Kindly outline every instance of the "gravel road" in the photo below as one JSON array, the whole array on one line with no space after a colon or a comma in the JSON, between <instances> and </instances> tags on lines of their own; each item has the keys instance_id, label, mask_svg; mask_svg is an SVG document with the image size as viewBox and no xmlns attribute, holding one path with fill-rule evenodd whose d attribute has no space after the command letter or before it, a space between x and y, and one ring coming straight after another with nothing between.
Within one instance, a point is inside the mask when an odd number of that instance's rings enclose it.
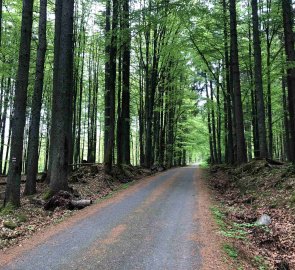
<instances>
[{"instance_id":1,"label":"gravel road","mask_svg":"<svg viewBox=\"0 0 295 270\"><path fill-rule=\"evenodd\" d=\"M196 238L198 231L198 225L196 221L197 211L197 198L198 192L196 183L197 179L195 166L170 170L158 175L143 180L102 203L95 205L77 213L77 220L63 222L62 228L51 234L46 240L25 249L12 259L7 260L9 263L0 269L39 270L64 270L71 269L82 270L91 269L95 270L102 269L107 270L118 269L123 270L144 269L155 270L170 269L181 270L200 269L201 265L200 251ZM33 237L32 242L39 240Z\"/></svg>"}]
</instances>

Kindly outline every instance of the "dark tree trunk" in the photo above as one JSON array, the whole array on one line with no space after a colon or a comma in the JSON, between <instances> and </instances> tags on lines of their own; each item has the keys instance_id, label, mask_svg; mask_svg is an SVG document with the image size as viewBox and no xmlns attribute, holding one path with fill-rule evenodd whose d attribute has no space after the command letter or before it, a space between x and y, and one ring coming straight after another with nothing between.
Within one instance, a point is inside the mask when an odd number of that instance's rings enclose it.
<instances>
[{"instance_id":1,"label":"dark tree trunk","mask_svg":"<svg viewBox=\"0 0 295 270\"><path fill-rule=\"evenodd\" d=\"M207 120L209 136L209 140L210 154L210 162L211 164L215 164L216 161L215 160L214 150L213 143L212 129L211 120L211 112L209 104L210 96L209 98L208 84L206 80L206 84L205 86L206 90L207 104L207 111L208 109L207 116Z\"/></svg>"},{"instance_id":2,"label":"dark tree trunk","mask_svg":"<svg viewBox=\"0 0 295 270\"><path fill-rule=\"evenodd\" d=\"M19 56L19 63L16 84L14 107L14 112L12 124L11 152L10 155L9 170L5 195L4 206L10 203L15 206L20 206L20 187L22 163L23 140L24 136L24 130L26 118L27 93L29 74L29 70L31 47L32 26L33 4L33 0L23 0L22 24L21 31L21 36Z\"/></svg>"},{"instance_id":3,"label":"dark tree trunk","mask_svg":"<svg viewBox=\"0 0 295 270\"><path fill-rule=\"evenodd\" d=\"M113 0L112 28L110 40L110 44L107 44L106 54L108 59L109 59L109 63L106 63L106 90L105 98L106 102L105 113L105 147L104 164L104 168L107 173L110 173L112 169L113 160L115 129L115 103L116 81L116 73L117 39L118 17L118 10L119 4L117 0ZM110 33L110 22L107 22L106 27L106 33ZM110 8L108 6L107 9L109 10L106 16L109 17L110 12ZM111 4L107 2L107 6Z\"/></svg>"},{"instance_id":4,"label":"dark tree trunk","mask_svg":"<svg viewBox=\"0 0 295 270\"><path fill-rule=\"evenodd\" d=\"M224 34L224 42L225 58L226 80L226 96L225 98L227 111L225 112L227 115L227 125L225 131L226 129L227 141L227 161L230 165L234 163L234 152L233 133L232 104L231 100L230 69L229 55L228 36L228 26L227 9L226 0L223 0L223 4Z\"/></svg>"},{"instance_id":5,"label":"dark tree trunk","mask_svg":"<svg viewBox=\"0 0 295 270\"><path fill-rule=\"evenodd\" d=\"M285 134L285 151L287 159L287 160L291 160L290 155L290 132L289 128L288 109L287 101L286 86L286 80L283 72L282 81L282 90L283 96L282 94L283 100L282 99L283 105L284 122Z\"/></svg>"},{"instance_id":6,"label":"dark tree trunk","mask_svg":"<svg viewBox=\"0 0 295 270\"><path fill-rule=\"evenodd\" d=\"M210 95L211 101L210 108L211 112L212 126L212 132L213 146L214 162L217 163L218 163L217 145L216 128L215 110L214 105L214 95L213 84L211 80L210 82Z\"/></svg>"},{"instance_id":7,"label":"dark tree trunk","mask_svg":"<svg viewBox=\"0 0 295 270\"><path fill-rule=\"evenodd\" d=\"M123 50L123 60L122 67L123 71L122 76L122 131L122 162L125 164L130 164L130 121L131 123L130 114L130 54L131 38L129 16L129 0L123 0L123 31L124 35Z\"/></svg>"},{"instance_id":8,"label":"dark tree trunk","mask_svg":"<svg viewBox=\"0 0 295 270\"><path fill-rule=\"evenodd\" d=\"M285 47L285 51L288 64L292 64L295 60L294 37L293 26L294 22L292 4L292 0L282 0L283 20L284 29ZM292 162L295 163L295 125L294 120L295 120L294 116L295 110L294 108L295 104L295 68L290 66L287 70L287 76L288 98L289 113L290 131L291 138L290 143L290 157Z\"/></svg>"},{"instance_id":9,"label":"dark tree trunk","mask_svg":"<svg viewBox=\"0 0 295 270\"><path fill-rule=\"evenodd\" d=\"M262 67L261 46L259 28L258 9L257 0L252 0L252 12L253 34L254 60L254 65L255 89L257 105L258 132L259 138L260 158L264 158L268 157L265 121L265 112L264 97L263 90L262 71Z\"/></svg>"},{"instance_id":10,"label":"dark tree trunk","mask_svg":"<svg viewBox=\"0 0 295 270\"><path fill-rule=\"evenodd\" d=\"M34 92L32 100L31 119L29 130L28 150L27 165L27 170L28 168L24 195L31 195L36 193L36 181L38 170L38 156L39 136L40 120L42 101L43 88L44 76L44 70L46 51L46 34L47 12L47 0L40 0L40 6L39 29L39 44L37 52L36 69L36 74L35 81Z\"/></svg>"},{"instance_id":11,"label":"dark tree trunk","mask_svg":"<svg viewBox=\"0 0 295 270\"><path fill-rule=\"evenodd\" d=\"M73 75L73 26L74 0L60 1L62 0L56 0L56 6L61 7L61 10L56 10L57 27L55 31L55 57L54 76L55 74L54 80L56 89L53 90L53 105L52 116L51 145L50 158L51 162L50 173L50 188L51 192L55 193L61 190L67 190L68 186L67 177L68 177L71 148L72 142L71 138L72 134L72 119Z\"/></svg>"},{"instance_id":12,"label":"dark tree trunk","mask_svg":"<svg viewBox=\"0 0 295 270\"><path fill-rule=\"evenodd\" d=\"M236 9L236 0L230 0L230 15L231 49L231 61L233 89L234 101L235 118L236 130L237 154L236 159L237 164L241 164L247 162L247 154L245 141L244 130L243 110L242 106L241 93L240 79L239 56L238 52L237 29L237 25L236 16L237 18Z\"/></svg>"}]
</instances>

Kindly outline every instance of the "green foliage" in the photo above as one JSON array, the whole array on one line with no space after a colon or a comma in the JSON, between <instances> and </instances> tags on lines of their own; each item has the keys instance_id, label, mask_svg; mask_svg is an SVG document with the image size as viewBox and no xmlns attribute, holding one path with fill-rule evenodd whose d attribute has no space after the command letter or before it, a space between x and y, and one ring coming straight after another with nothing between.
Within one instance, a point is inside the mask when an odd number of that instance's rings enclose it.
<instances>
[{"instance_id":1,"label":"green foliage","mask_svg":"<svg viewBox=\"0 0 295 270\"><path fill-rule=\"evenodd\" d=\"M264 258L260 256L255 256L253 259L253 263L257 268L259 270L265 270L269 269L269 267L267 263L266 263Z\"/></svg>"},{"instance_id":2,"label":"green foliage","mask_svg":"<svg viewBox=\"0 0 295 270\"><path fill-rule=\"evenodd\" d=\"M8 215L13 214L16 208L15 207L15 206L10 203L9 202L6 206L1 209L0 214L0 215L5 216L3 215Z\"/></svg>"},{"instance_id":3,"label":"green foliage","mask_svg":"<svg viewBox=\"0 0 295 270\"><path fill-rule=\"evenodd\" d=\"M12 230L16 229L18 225L12 221L10 220L8 221L4 221L3 226L4 224L4 227Z\"/></svg>"},{"instance_id":4,"label":"green foliage","mask_svg":"<svg viewBox=\"0 0 295 270\"><path fill-rule=\"evenodd\" d=\"M17 213L15 217L16 217L19 223L24 223L28 221L28 219L27 215L26 215L22 213Z\"/></svg>"},{"instance_id":5,"label":"green foliage","mask_svg":"<svg viewBox=\"0 0 295 270\"><path fill-rule=\"evenodd\" d=\"M229 244L224 244L223 247L223 249L227 255L231 258L235 260L237 259L239 255L238 252L235 247Z\"/></svg>"}]
</instances>

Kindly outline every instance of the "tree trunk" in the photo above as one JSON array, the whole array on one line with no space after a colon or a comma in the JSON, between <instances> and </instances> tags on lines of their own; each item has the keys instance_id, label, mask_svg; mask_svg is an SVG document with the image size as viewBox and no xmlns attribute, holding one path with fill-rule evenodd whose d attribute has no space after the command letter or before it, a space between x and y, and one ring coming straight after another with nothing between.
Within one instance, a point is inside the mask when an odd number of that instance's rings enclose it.
<instances>
[{"instance_id":1,"label":"tree trunk","mask_svg":"<svg viewBox=\"0 0 295 270\"><path fill-rule=\"evenodd\" d=\"M295 59L294 39L293 24L294 24L293 19L293 15L292 0L282 0L283 22L284 27L285 49L286 56L288 64L294 63ZM291 138L290 143L290 157L292 162L295 163L295 125L294 120L295 120L294 116L295 110L294 105L295 107L295 67L288 67L287 70L287 76L288 98L289 113L290 131Z\"/></svg>"},{"instance_id":2,"label":"tree trunk","mask_svg":"<svg viewBox=\"0 0 295 270\"><path fill-rule=\"evenodd\" d=\"M33 0L23 0L22 24L21 31L21 36L19 56L19 63L16 82L14 106L14 112L12 124L12 128L11 149L9 167L4 205L6 205L10 203L15 206L20 206L20 187L22 163L23 140L24 136L24 130L26 118L27 93L29 74L29 70L31 47L32 26L33 4Z\"/></svg>"},{"instance_id":3,"label":"tree trunk","mask_svg":"<svg viewBox=\"0 0 295 270\"><path fill-rule=\"evenodd\" d=\"M123 148L122 155L123 153L122 160L123 164L130 164L130 125L131 121L130 116L130 61L131 37L129 17L129 0L123 0L123 31L124 35L123 50L123 59L122 67L123 71L122 76L122 131L122 150Z\"/></svg>"},{"instance_id":4,"label":"tree trunk","mask_svg":"<svg viewBox=\"0 0 295 270\"><path fill-rule=\"evenodd\" d=\"M28 149L27 168L28 168L25 188L24 195L31 195L36 193L36 181L38 170L38 157L39 135L40 121L42 101L43 88L44 76L44 70L46 51L46 34L47 12L47 0L40 0L40 6L39 29L39 44L37 52L36 69L36 73L34 91L32 102L31 117L29 132Z\"/></svg>"},{"instance_id":5,"label":"tree trunk","mask_svg":"<svg viewBox=\"0 0 295 270\"><path fill-rule=\"evenodd\" d=\"M116 81L116 69L117 47L117 39L118 17L118 10L119 4L117 0L113 0L112 28L110 42L107 46L106 53L110 63L106 63L106 87L105 91L106 93L105 97L106 101L105 114L105 144L104 167L106 173L110 173L112 169L113 160L115 129L115 103ZM106 27L106 33L110 33L110 22L107 22ZM106 15L108 18L110 13L110 9L108 6L107 9ZM107 2L107 6L111 4Z\"/></svg>"},{"instance_id":6,"label":"tree trunk","mask_svg":"<svg viewBox=\"0 0 295 270\"><path fill-rule=\"evenodd\" d=\"M61 0L56 0L56 6L61 7L60 11L56 10L57 27L55 31L55 59L54 74L55 88L53 94L52 129L51 147L50 156L51 161L50 176L50 189L52 193L56 193L61 190L68 190L68 184L67 180L69 169L70 153L72 130L72 106L73 86L72 82L73 76L73 26L74 0L63 1Z\"/></svg>"},{"instance_id":7,"label":"tree trunk","mask_svg":"<svg viewBox=\"0 0 295 270\"><path fill-rule=\"evenodd\" d=\"M259 138L260 158L268 158L267 145L266 135L265 118L265 113L264 96L263 92L262 69L261 45L260 39L259 26L258 11L257 0L252 0L252 12L253 34L254 60L254 65L255 89L257 105L258 132Z\"/></svg>"},{"instance_id":8,"label":"tree trunk","mask_svg":"<svg viewBox=\"0 0 295 270\"><path fill-rule=\"evenodd\" d=\"M238 50L237 31L237 27L236 16L237 18L236 9L236 0L230 0L230 21L231 43L231 51L232 79L233 85L234 105L235 115L236 133L237 149L237 153L236 160L237 164L241 164L247 162L247 154L245 141L244 130L243 110L242 106L241 93L240 78L239 57Z\"/></svg>"}]
</instances>

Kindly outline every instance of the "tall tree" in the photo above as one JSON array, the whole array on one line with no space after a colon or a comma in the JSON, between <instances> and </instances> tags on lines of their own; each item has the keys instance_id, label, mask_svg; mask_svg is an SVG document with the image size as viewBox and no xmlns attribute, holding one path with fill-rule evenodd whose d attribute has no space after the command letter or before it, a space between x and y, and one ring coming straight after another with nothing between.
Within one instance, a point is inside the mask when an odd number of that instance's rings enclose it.
<instances>
[{"instance_id":1,"label":"tall tree","mask_svg":"<svg viewBox=\"0 0 295 270\"><path fill-rule=\"evenodd\" d=\"M26 118L27 92L28 86L31 46L33 11L33 0L23 0L22 20L19 56L19 61L16 84L15 91L15 97L13 109L14 113L13 115L12 126L11 150L10 154L9 169L4 204L5 206L9 203L15 206L20 206L20 188L22 164L23 141L24 137L24 130Z\"/></svg>"},{"instance_id":2,"label":"tall tree","mask_svg":"<svg viewBox=\"0 0 295 270\"><path fill-rule=\"evenodd\" d=\"M54 61L54 84L53 95L51 139L50 160L50 189L53 194L61 190L68 190L68 184L67 179L69 170L70 152L71 154L72 119L73 73L73 26L74 0L56 0L56 19Z\"/></svg>"},{"instance_id":3,"label":"tall tree","mask_svg":"<svg viewBox=\"0 0 295 270\"><path fill-rule=\"evenodd\" d=\"M290 139L291 146L290 157L293 162L295 162L295 116L294 118L295 110L295 69L294 65L295 59L294 38L293 23L294 25L293 9L291 0L282 0L283 24L284 28L285 50L287 61L287 80L289 112L290 129L291 141Z\"/></svg>"},{"instance_id":4,"label":"tall tree","mask_svg":"<svg viewBox=\"0 0 295 270\"><path fill-rule=\"evenodd\" d=\"M41 113L42 99L44 76L44 69L47 43L46 38L47 12L47 0L40 0L40 6L39 29L38 38L39 42L37 51L36 70L34 90L32 101L31 118L29 130L28 148L27 167L28 168L25 189L24 193L27 195L31 195L36 193L36 180L38 171L39 145L39 137L40 119Z\"/></svg>"},{"instance_id":5,"label":"tall tree","mask_svg":"<svg viewBox=\"0 0 295 270\"><path fill-rule=\"evenodd\" d=\"M131 121L130 116L130 64L131 58L130 54L131 46L131 34L130 30L129 0L124 0L123 3L123 23L122 21L123 31L124 35L123 36L122 70L122 110L121 114L122 124L122 145L123 143L122 150L122 162L125 164L130 164L130 125Z\"/></svg>"},{"instance_id":6,"label":"tall tree","mask_svg":"<svg viewBox=\"0 0 295 270\"><path fill-rule=\"evenodd\" d=\"M231 59L232 81L234 101L234 113L235 117L236 137L236 160L237 164L241 164L247 162L247 154L245 141L244 128L244 120L242 103L241 94L240 69L239 64L239 55L237 33L237 23L236 4L236 0L230 0L230 27L231 49Z\"/></svg>"},{"instance_id":7,"label":"tall tree","mask_svg":"<svg viewBox=\"0 0 295 270\"><path fill-rule=\"evenodd\" d=\"M252 13L253 35L254 61L255 65L254 66L255 88L257 107L258 132L259 137L260 155L261 158L265 158L268 156L267 145L266 135L265 118L265 113L264 96L263 92L262 69L261 45L260 37L258 11L258 7L257 0L252 0Z\"/></svg>"},{"instance_id":8,"label":"tall tree","mask_svg":"<svg viewBox=\"0 0 295 270\"><path fill-rule=\"evenodd\" d=\"M112 169L115 134L115 104L116 82L116 76L117 42L118 20L118 16L119 0L113 0L112 3L112 28L110 32L110 4L107 0L107 10L106 14L107 18L106 27L106 34L110 33L110 37L107 40L106 50L106 54L107 62L106 61L105 86L105 142L104 167L106 172L110 173Z\"/></svg>"}]
</instances>

